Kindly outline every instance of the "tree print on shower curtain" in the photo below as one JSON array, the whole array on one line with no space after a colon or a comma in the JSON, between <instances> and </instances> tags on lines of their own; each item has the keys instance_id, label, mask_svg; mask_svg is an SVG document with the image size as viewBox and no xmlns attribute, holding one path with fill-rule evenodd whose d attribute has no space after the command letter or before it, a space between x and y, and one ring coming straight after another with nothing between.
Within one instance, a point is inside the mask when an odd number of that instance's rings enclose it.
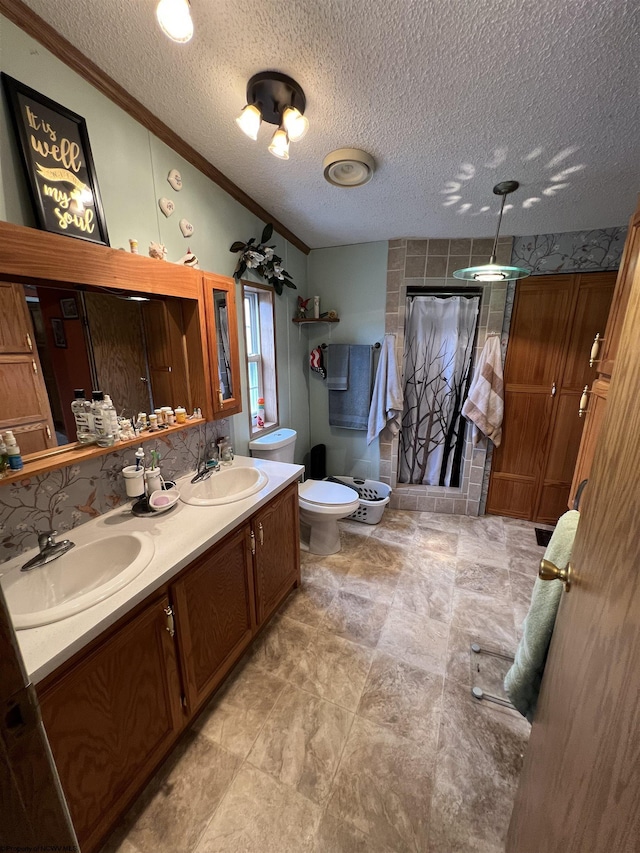
<instances>
[{"instance_id":1,"label":"tree print on shower curtain","mask_svg":"<svg viewBox=\"0 0 640 853\"><path fill-rule=\"evenodd\" d=\"M400 437L398 483L448 486L459 486L464 433L464 422L461 411L469 384L472 352L479 305L479 296L463 297L414 296L407 299L405 342L403 361L404 389L404 407Z\"/></svg>"}]
</instances>

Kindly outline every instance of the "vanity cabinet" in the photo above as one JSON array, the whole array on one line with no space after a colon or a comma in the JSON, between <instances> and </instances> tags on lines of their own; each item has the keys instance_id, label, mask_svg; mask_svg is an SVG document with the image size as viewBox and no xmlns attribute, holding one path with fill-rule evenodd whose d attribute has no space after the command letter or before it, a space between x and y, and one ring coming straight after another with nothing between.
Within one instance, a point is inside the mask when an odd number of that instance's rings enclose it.
<instances>
[{"instance_id":1,"label":"vanity cabinet","mask_svg":"<svg viewBox=\"0 0 640 853\"><path fill-rule=\"evenodd\" d=\"M95 853L167 754L182 731L206 703L293 586L300 584L297 482L292 484L194 561L46 679L37 688L44 723L82 852Z\"/></svg>"},{"instance_id":2,"label":"vanity cabinet","mask_svg":"<svg viewBox=\"0 0 640 853\"><path fill-rule=\"evenodd\" d=\"M94 850L157 765L168 752L185 723L174 640L167 629L168 596L157 596L125 624L95 641L81 659L63 670L38 693L43 720L77 835L83 851Z\"/></svg>"},{"instance_id":3,"label":"vanity cabinet","mask_svg":"<svg viewBox=\"0 0 640 853\"><path fill-rule=\"evenodd\" d=\"M212 274L207 274L202 277L203 297L206 313L210 371L213 388L213 397L212 404L215 417L224 417L238 413L242 410L237 319L235 292L236 287L234 279Z\"/></svg>"},{"instance_id":4,"label":"vanity cabinet","mask_svg":"<svg viewBox=\"0 0 640 853\"><path fill-rule=\"evenodd\" d=\"M171 597L174 605L180 661L184 682L188 712L193 713L206 701L251 641L256 622L255 614L249 525L245 524L219 544L213 547L191 565L180 579L171 586Z\"/></svg>"},{"instance_id":5,"label":"vanity cabinet","mask_svg":"<svg viewBox=\"0 0 640 853\"><path fill-rule=\"evenodd\" d=\"M255 555L255 583L257 620L260 624L270 616L293 584L299 582L300 572L298 511L298 488L295 482L254 516L251 523Z\"/></svg>"}]
</instances>

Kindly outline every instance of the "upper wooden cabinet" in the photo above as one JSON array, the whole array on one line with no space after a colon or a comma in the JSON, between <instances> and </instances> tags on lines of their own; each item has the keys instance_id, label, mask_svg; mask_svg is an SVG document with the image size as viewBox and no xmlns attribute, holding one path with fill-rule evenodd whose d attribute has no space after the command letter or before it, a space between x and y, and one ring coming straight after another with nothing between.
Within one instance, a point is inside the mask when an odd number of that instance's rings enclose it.
<instances>
[{"instance_id":1,"label":"upper wooden cabinet","mask_svg":"<svg viewBox=\"0 0 640 853\"><path fill-rule=\"evenodd\" d=\"M572 508L581 484L589 477L596 446L604 420L611 377L613 372L628 301L634 279L640 272L640 201L637 209L631 218L608 320L604 337L595 355L594 367L597 372L597 378L593 383L587 393L588 404L584 418L585 423L570 492L568 506ZM584 495L588 497L588 489Z\"/></svg>"},{"instance_id":2,"label":"upper wooden cabinet","mask_svg":"<svg viewBox=\"0 0 640 853\"><path fill-rule=\"evenodd\" d=\"M128 416L163 405L200 407L206 420L240 411L237 331L233 281L207 275L210 307L207 315L201 271L0 221L0 400L0 430L16 427L23 455L35 454L26 461L29 475L40 473L39 461L50 469L50 450L60 451L56 438L83 457L105 450L75 446L75 424L70 409L74 388L84 388L88 395L96 386L111 396L118 411ZM214 409L213 386L220 387L218 361L223 364L229 352L232 394ZM207 316L211 324L227 311L228 325L221 324L219 359L216 347L208 345ZM214 293L228 293L224 306L217 296L214 310ZM216 366L216 381L212 381L210 354ZM145 297L152 301L131 301L130 296ZM63 462L70 464L76 460L67 453ZM216 333L212 331L211 342L216 344Z\"/></svg>"},{"instance_id":3,"label":"upper wooden cabinet","mask_svg":"<svg viewBox=\"0 0 640 853\"><path fill-rule=\"evenodd\" d=\"M236 286L234 279L212 274L205 274L202 279L203 297L206 313L210 371L212 386L212 406L216 417L223 417L238 413L242 410L240 378L238 332L235 290Z\"/></svg>"}]
</instances>

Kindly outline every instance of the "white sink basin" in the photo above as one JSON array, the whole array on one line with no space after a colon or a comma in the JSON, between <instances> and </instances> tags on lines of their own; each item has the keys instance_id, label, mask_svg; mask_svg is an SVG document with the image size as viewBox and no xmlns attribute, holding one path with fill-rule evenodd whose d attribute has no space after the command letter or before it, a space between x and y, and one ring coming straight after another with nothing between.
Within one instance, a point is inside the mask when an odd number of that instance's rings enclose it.
<instances>
[{"instance_id":1,"label":"white sink basin","mask_svg":"<svg viewBox=\"0 0 640 853\"><path fill-rule=\"evenodd\" d=\"M250 466L235 465L212 473L207 479L185 485L180 485L181 500L190 505L203 506L210 506L221 505L241 500L254 494L261 490L268 483L268 476L260 469Z\"/></svg>"},{"instance_id":2,"label":"white sink basin","mask_svg":"<svg viewBox=\"0 0 640 853\"><path fill-rule=\"evenodd\" d=\"M147 533L120 533L102 537L94 542L75 548L52 562L27 572L13 571L2 577L1 581L15 628L20 629L32 628L58 621L88 608L117 592L143 571L152 559L155 550L152 538Z\"/></svg>"}]
</instances>

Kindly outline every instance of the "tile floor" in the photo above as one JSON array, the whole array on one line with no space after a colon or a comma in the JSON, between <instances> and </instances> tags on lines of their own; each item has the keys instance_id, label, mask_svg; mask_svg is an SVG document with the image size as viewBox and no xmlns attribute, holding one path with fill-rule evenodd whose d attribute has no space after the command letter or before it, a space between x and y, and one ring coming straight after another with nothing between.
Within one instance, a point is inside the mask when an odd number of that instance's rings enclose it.
<instances>
[{"instance_id":1,"label":"tile floor","mask_svg":"<svg viewBox=\"0 0 640 853\"><path fill-rule=\"evenodd\" d=\"M497 650L514 651L521 621L526 613L538 561L544 549L537 547L532 524L494 517L473 518L388 510L379 526L342 522L342 552L326 558L302 553L302 587L291 595L136 803L102 853L394 853L501 853L530 726L515 711L472 699L469 646L474 639Z\"/></svg>"}]
</instances>

